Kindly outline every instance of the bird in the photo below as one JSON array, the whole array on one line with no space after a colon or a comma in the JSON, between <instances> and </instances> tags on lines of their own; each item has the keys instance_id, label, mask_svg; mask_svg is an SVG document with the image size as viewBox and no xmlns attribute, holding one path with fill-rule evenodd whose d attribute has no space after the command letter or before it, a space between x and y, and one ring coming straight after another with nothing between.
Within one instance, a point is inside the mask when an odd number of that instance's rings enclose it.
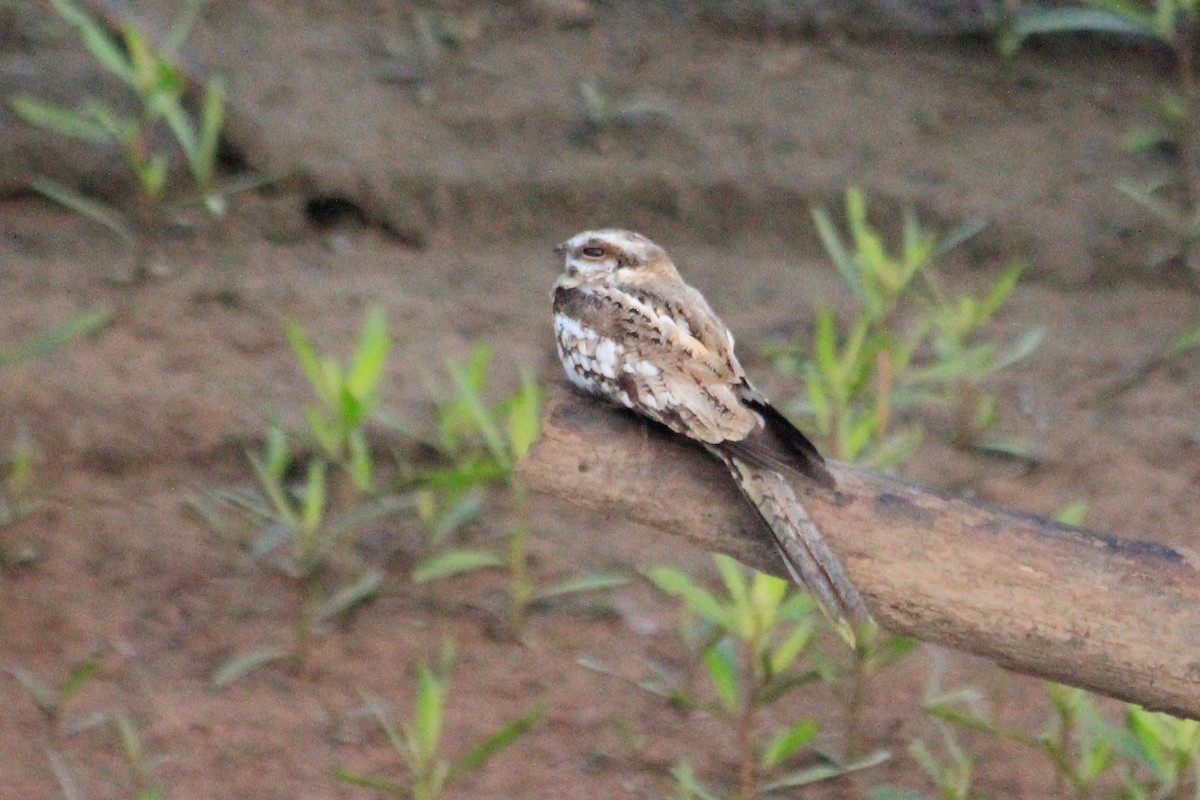
<instances>
[{"instance_id":1,"label":"bird","mask_svg":"<svg viewBox=\"0 0 1200 800\"><path fill-rule=\"evenodd\" d=\"M751 384L736 355L734 337L699 291L685 282L667 252L646 236L625 229L584 230L555 247L563 268L551 291L557 353L569 381L579 389L632 411L698 443L725 464L743 495L749 500L772 533L774 544L794 582L811 592L841 635L853 645L856 632L872 620L864 599L798 499L787 475L797 475L829 491L837 485L816 447Z\"/></svg>"}]
</instances>

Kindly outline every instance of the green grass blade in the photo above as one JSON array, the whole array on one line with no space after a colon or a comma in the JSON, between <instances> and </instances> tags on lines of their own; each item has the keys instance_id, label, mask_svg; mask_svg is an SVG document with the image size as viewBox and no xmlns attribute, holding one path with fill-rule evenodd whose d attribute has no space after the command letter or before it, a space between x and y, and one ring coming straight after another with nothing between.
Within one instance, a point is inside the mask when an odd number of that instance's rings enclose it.
<instances>
[{"instance_id":1,"label":"green grass blade","mask_svg":"<svg viewBox=\"0 0 1200 800\"><path fill-rule=\"evenodd\" d=\"M955 249L978 235L991 224L991 220L985 217L973 217L963 221L942 237L931 254L930 260L935 260Z\"/></svg>"},{"instance_id":2,"label":"green grass blade","mask_svg":"<svg viewBox=\"0 0 1200 800\"><path fill-rule=\"evenodd\" d=\"M221 663L209 674L209 682L213 689L223 689L267 664L287 657L287 652L275 648L263 647L237 654Z\"/></svg>"},{"instance_id":3,"label":"green grass blade","mask_svg":"<svg viewBox=\"0 0 1200 800\"><path fill-rule=\"evenodd\" d=\"M479 768L502 750L513 744L516 740L533 728L543 717L547 707L546 701L541 700L523 715L510 722L473 748L464 756L455 763L448 777L448 782Z\"/></svg>"},{"instance_id":4,"label":"green grass blade","mask_svg":"<svg viewBox=\"0 0 1200 800\"><path fill-rule=\"evenodd\" d=\"M476 549L455 549L424 559L415 566L410 576L412 581L417 584L425 583L478 570L502 566L504 562L502 558L489 551Z\"/></svg>"},{"instance_id":5,"label":"green grass blade","mask_svg":"<svg viewBox=\"0 0 1200 800\"><path fill-rule=\"evenodd\" d=\"M356 772L344 767L338 767L335 772L335 777L340 781L347 784L405 798L412 796L408 787L388 780L379 776Z\"/></svg>"},{"instance_id":6,"label":"green grass blade","mask_svg":"<svg viewBox=\"0 0 1200 800\"><path fill-rule=\"evenodd\" d=\"M996 358L991 367L991 371L999 371L1029 356L1040 346L1045 334L1045 329L1041 327L1035 327L1027 330L1017 342Z\"/></svg>"},{"instance_id":7,"label":"green grass blade","mask_svg":"<svg viewBox=\"0 0 1200 800\"><path fill-rule=\"evenodd\" d=\"M9 366L49 353L71 342L80 337L107 325L113 318L112 312L107 309L98 309L77 313L28 340L14 349L6 351L0 350L0 368Z\"/></svg>"},{"instance_id":8,"label":"green grass blade","mask_svg":"<svg viewBox=\"0 0 1200 800\"><path fill-rule=\"evenodd\" d=\"M1096 8L1063 6L1051 8L1037 8L1017 14L1012 21L1008 34L1011 38L1009 45L1014 53L1030 36L1062 33L1105 33L1163 40L1149 18L1140 19L1131 15Z\"/></svg>"},{"instance_id":9,"label":"green grass blade","mask_svg":"<svg viewBox=\"0 0 1200 800\"><path fill-rule=\"evenodd\" d=\"M1193 349L1200 348L1200 325L1190 330L1185 331L1176 336L1163 352L1163 356L1168 358L1180 355Z\"/></svg>"},{"instance_id":10,"label":"green grass blade","mask_svg":"<svg viewBox=\"0 0 1200 800\"><path fill-rule=\"evenodd\" d=\"M480 345L473 353L470 366L466 369L452 362L448 362L447 369L459 393L455 401L482 439L493 459L507 469L512 463L502 436L481 394L482 386L486 381L486 372L487 362L483 357L490 358L490 350Z\"/></svg>"},{"instance_id":11,"label":"green grass blade","mask_svg":"<svg viewBox=\"0 0 1200 800\"><path fill-rule=\"evenodd\" d=\"M853 772L870 768L885 763L891 759L891 752L884 750L878 750L846 765L822 764L785 774L766 782L759 788L763 793L782 789L795 788L823 781Z\"/></svg>"},{"instance_id":12,"label":"green grass blade","mask_svg":"<svg viewBox=\"0 0 1200 800\"><path fill-rule=\"evenodd\" d=\"M484 500L484 492L477 486L469 490L443 513L436 518L430 532L430 538L434 544L438 544L445 540L448 536L479 516Z\"/></svg>"},{"instance_id":13,"label":"green grass blade","mask_svg":"<svg viewBox=\"0 0 1200 800\"><path fill-rule=\"evenodd\" d=\"M45 102L33 97L18 95L9 100L10 107L27 122L38 127L72 138L98 143L108 142L112 138L107 128L88 115L61 105Z\"/></svg>"},{"instance_id":14,"label":"green grass blade","mask_svg":"<svg viewBox=\"0 0 1200 800\"><path fill-rule=\"evenodd\" d=\"M812 219L824 248L845 282L860 301L864 298L864 289L855 258L848 251L829 214L822 208L812 208L811 213Z\"/></svg>"},{"instance_id":15,"label":"green grass blade","mask_svg":"<svg viewBox=\"0 0 1200 800\"><path fill-rule=\"evenodd\" d=\"M770 663L772 674L779 675L791 667L799 656L811 641L815 626L814 621L810 618L801 623L796 625L770 653Z\"/></svg>"},{"instance_id":16,"label":"green grass blade","mask_svg":"<svg viewBox=\"0 0 1200 800\"><path fill-rule=\"evenodd\" d=\"M333 407L335 399L330 389L326 384L326 374L320 358L300 323L295 318L286 318L285 323L285 332L294 354L300 364L302 370L317 394L327 406Z\"/></svg>"},{"instance_id":17,"label":"green grass blade","mask_svg":"<svg viewBox=\"0 0 1200 800\"><path fill-rule=\"evenodd\" d=\"M691 576L679 570L665 567L656 567L645 571L646 577L661 591L669 595L680 597L689 609L725 631L732 629L736 623L733 611L725 606L713 595L697 584Z\"/></svg>"},{"instance_id":18,"label":"green grass blade","mask_svg":"<svg viewBox=\"0 0 1200 800\"><path fill-rule=\"evenodd\" d=\"M765 771L773 770L809 743L816 734L818 726L816 720L804 720L779 731L773 736L761 756L761 763Z\"/></svg>"},{"instance_id":19,"label":"green grass blade","mask_svg":"<svg viewBox=\"0 0 1200 800\"><path fill-rule=\"evenodd\" d=\"M383 588L383 575L379 570L369 569L354 582L341 588L333 595L319 605L315 617L318 623L341 617L352 609L377 596Z\"/></svg>"},{"instance_id":20,"label":"green grass blade","mask_svg":"<svg viewBox=\"0 0 1200 800\"><path fill-rule=\"evenodd\" d=\"M540 432L540 418L541 392L536 380L530 372L522 369L520 377L520 388L510 401L508 411L508 422L510 445L514 460L523 457L538 437Z\"/></svg>"},{"instance_id":21,"label":"green grass blade","mask_svg":"<svg viewBox=\"0 0 1200 800\"><path fill-rule=\"evenodd\" d=\"M426 663L420 663L417 667L417 685L412 724L412 729L419 754L418 763L432 763L440 742L444 715L447 687L442 678L434 673Z\"/></svg>"},{"instance_id":22,"label":"green grass blade","mask_svg":"<svg viewBox=\"0 0 1200 800\"><path fill-rule=\"evenodd\" d=\"M64 800L84 800L84 796L68 766L64 758L58 752L46 747L46 755Z\"/></svg>"},{"instance_id":23,"label":"green grass blade","mask_svg":"<svg viewBox=\"0 0 1200 800\"><path fill-rule=\"evenodd\" d=\"M102 24L93 18L69 0L49 0L61 17L77 29L85 47L95 60L131 87L136 87L136 78L131 65L124 51Z\"/></svg>"},{"instance_id":24,"label":"green grass blade","mask_svg":"<svg viewBox=\"0 0 1200 800\"><path fill-rule=\"evenodd\" d=\"M50 717L56 716L62 704L61 693L40 680L35 674L25 668L10 664L6 669L23 687L40 711Z\"/></svg>"},{"instance_id":25,"label":"green grass blade","mask_svg":"<svg viewBox=\"0 0 1200 800\"><path fill-rule=\"evenodd\" d=\"M581 573L570 576L534 592L531 599L536 600L544 600L561 595L607 590L626 585L633 579L629 572L620 570Z\"/></svg>"},{"instance_id":26,"label":"green grass blade","mask_svg":"<svg viewBox=\"0 0 1200 800\"><path fill-rule=\"evenodd\" d=\"M62 206L103 226L128 243L133 243L135 236L124 214L112 206L102 201L89 198L52 179L38 176L29 179L30 188Z\"/></svg>"},{"instance_id":27,"label":"green grass blade","mask_svg":"<svg viewBox=\"0 0 1200 800\"><path fill-rule=\"evenodd\" d=\"M735 712L740 706L740 682L738 673L737 662L732 639L726 636L703 652L703 662L710 679L725 709L730 712Z\"/></svg>"},{"instance_id":28,"label":"green grass blade","mask_svg":"<svg viewBox=\"0 0 1200 800\"><path fill-rule=\"evenodd\" d=\"M59 692L61 696L60 702L65 703L78 694L97 671L103 663L103 652L96 652L74 667L68 675Z\"/></svg>"},{"instance_id":29,"label":"green grass blade","mask_svg":"<svg viewBox=\"0 0 1200 800\"><path fill-rule=\"evenodd\" d=\"M381 379L391 345L391 341L385 309L379 306L372 306L368 310L359 341L346 378L346 384L350 392L360 399L368 397L376 391Z\"/></svg>"}]
</instances>

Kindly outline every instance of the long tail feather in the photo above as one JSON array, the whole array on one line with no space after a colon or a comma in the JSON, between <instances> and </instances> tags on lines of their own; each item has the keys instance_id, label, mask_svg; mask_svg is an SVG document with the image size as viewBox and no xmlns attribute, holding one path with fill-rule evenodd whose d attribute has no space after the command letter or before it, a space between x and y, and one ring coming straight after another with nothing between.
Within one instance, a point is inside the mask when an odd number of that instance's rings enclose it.
<instances>
[{"instance_id":1,"label":"long tail feather","mask_svg":"<svg viewBox=\"0 0 1200 800\"><path fill-rule=\"evenodd\" d=\"M871 620L871 615L860 593L848 577L839 559L829 546L797 498L787 479L780 473L748 464L739 458L721 454L743 493L754 506L772 531L778 551L794 580L814 594L823 610L853 645L855 631Z\"/></svg>"}]
</instances>

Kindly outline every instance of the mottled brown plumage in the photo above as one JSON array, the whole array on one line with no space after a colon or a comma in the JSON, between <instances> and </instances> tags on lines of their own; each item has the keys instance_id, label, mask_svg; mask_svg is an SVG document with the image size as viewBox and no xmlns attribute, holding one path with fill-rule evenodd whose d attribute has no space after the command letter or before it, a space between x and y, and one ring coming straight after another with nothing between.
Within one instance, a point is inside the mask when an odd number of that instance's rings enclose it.
<instances>
[{"instance_id":1,"label":"mottled brown plumage","mask_svg":"<svg viewBox=\"0 0 1200 800\"><path fill-rule=\"evenodd\" d=\"M557 247L565 268L554 287L553 304L558 351L567 375L575 385L635 411L706 446L727 465L740 488L772 530L778 548L793 577L816 595L828 613L839 622L856 624L870 618L865 603L803 509L783 473L790 470L830 490L835 484L816 448L750 384L734 352L734 338L698 291L686 284L663 249L642 235L624 230L583 231Z\"/></svg>"}]
</instances>

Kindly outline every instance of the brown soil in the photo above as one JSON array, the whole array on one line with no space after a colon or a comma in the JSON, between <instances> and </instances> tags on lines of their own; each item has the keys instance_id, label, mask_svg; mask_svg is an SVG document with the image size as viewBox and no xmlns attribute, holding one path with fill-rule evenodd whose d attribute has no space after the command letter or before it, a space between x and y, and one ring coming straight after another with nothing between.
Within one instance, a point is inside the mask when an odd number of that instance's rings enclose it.
<instances>
[{"instance_id":1,"label":"brown soil","mask_svg":"<svg viewBox=\"0 0 1200 800\"><path fill-rule=\"evenodd\" d=\"M243 449L255 446L271 414L296 421L308 391L282 334L282 317L296 316L327 352L348 352L367 303L385 305L396 341L384 404L419 429L431 421L427 376L480 340L494 344L497 397L513 387L519 367L557 381L546 312L553 242L601 222L639 227L668 246L736 332L747 368L779 398L796 392L757 355L773 337L805 331L815 302L847 302L807 220L808 203L834 200L849 182L865 184L885 225L907 201L933 226L986 215L991 227L946 266L954 287L979 287L1017 257L1031 270L993 331L999 338L1044 325L1042 349L989 384L1002 401L1003 432L1035 441L1042 458L1035 468L954 450L935 433L907 474L1043 514L1082 499L1091 525L1190 548L1200 524L1200 371L1194 354L1166 362L1118 394L1113 385L1182 330L1200 322L1200 299L1172 264L1151 265L1166 240L1111 186L1117 176L1145 176L1164 164L1121 150L1121 135L1147 120L1140 108L1169 78L1155 54L1080 45L1028 52L1013 63L998 62L987 43L846 42L830 32L812 40L749 40L696 20L620 5L600 9L589 26L560 25L554 3L531 3L527 15L465 5L438 14L462 32L462 46L433 60L412 59L410 16L347 3L259 2L209 9L194 39L196 60L231 76L235 101L231 141L255 170L294 170L286 191L238 197L225 223L168 231L155 244L155 279L132 286L112 280L127 271L130 253L88 222L30 197L13 196L0 211L0 343L12 344L79 309L112 308L112 324L53 355L4 370L0 390L0 447L26 425L38 447L38 509L0 532L5 554L36 553L37 559L1 571L0 661L56 681L98 648L104 665L69 707L65 726L50 726L12 676L0 674L0 796L58 797L45 749L62 753L87 797L131 796L130 778L107 728L86 724L98 712L126 712L136 721L170 798L365 797L332 777L337 765L402 774L381 733L362 712L361 689L407 712L414 664L452 636L459 651L445 730L453 754L543 698L549 711L529 736L450 792L455 797L670 797L668 767L685 754L714 782L733 775L734 733L713 717L671 708L661 698L579 664L585 656L632 680L690 668L675 632L675 606L641 583L614 592L604 606L567 602L531 617L523 643L504 636L485 610L502 586L494 575L464 578L430 589L410 585L404 559L420 536L415 520L380 525L388 591L319 637L305 672L272 665L218 692L208 674L231 655L257 645L289 646L296 594L289 582L218 538L187 509L196 493L251 480ZM880 679L868 715L870 744L894 751L890 765L807 791L805 797L862 797L879 782L929 788L905 746L938 735L919 707L931 661L949 660L949 682L974 681L1012 718L1033 725L1046 712L1035 683L963 656L925 649ZM613 518L588 517L540 496L534 500L533 564L541 581L589 566L672 564L711 575L707 556ZM978 788L990 797L1039 797L1053 791L1048 767L1023 753L977 738ZM38 91L59 84L45 76L88 71L71 37L39 31L23 38L6 29L6 48L62 60L62 73L5 68L3 89ZM845 725L834 690L797 693L770 713L776 723L805 714L821 720L820 746L837 752ZM576 86L595 78L617 105L644 100L607 125L588 127ZM32 140L20 139L25 166L107 183L103 157L49 165ZM357 208L369 223L318 228L302 213L306 202L333 198ZM498 492L469 539L497 545L513 524ZM153 20L175 5L145 3Z\"/></svg>"}]
</instances>

